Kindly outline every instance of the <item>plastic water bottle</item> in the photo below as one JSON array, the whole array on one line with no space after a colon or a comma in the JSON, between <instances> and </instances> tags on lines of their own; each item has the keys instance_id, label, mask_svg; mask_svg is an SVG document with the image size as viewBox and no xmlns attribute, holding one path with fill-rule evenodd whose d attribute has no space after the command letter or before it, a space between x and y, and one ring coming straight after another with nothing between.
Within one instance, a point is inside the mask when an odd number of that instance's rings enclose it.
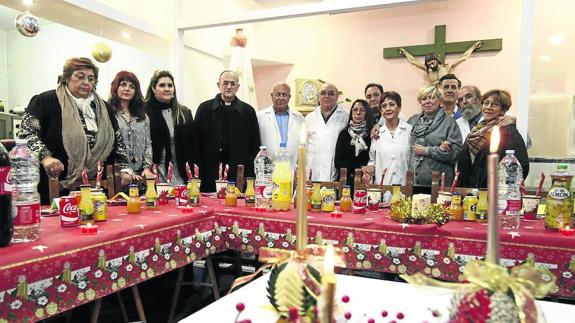
<instances>
[{"instance_id":1,"label":"plastic water bottle","mask_svg":"<svg viewBox=\"0 0 575 323\"><path fill-rule=\"evenodd\" d=\"M23 139L16 139L16 145L9 154L12 167L11 177L13 193L12 196L12 215L14 231L12 242L16 243L33 241L39 239L40 213L40 196L37 191L37 187L39 180L39 164L38 160L32 152L27 148L27 140Z\"/></svg>"},{"instance_id":2,"label":"plastic water bottle","mask_svg":"<svg viewBox=\"0 0 575 323\"><path fill-rule=\"evenodd\" d=\"M10 180L11 167L10 164L9 154L5 147L0 143L0 247L7 246L11 241L13 234L12 207L12 190Z\"/></svg>"},{"instance_id":3,"label":"plastic water bottle","mask_svg":"<svg viewBox=\"0 0 575 323\"><path fill-rule=\"evenodd\" d=\"M286 150L286 143L281 143L280 148L276 155L274 170L272 176L273 185L272 196L272 208L275 210L282 211L289 210L291 207L292 175L289 154Z\"/></svg>"},{"instance_id":4,"label":"plastic water bottle","mask_svg":"<svg viewBox=\"0 0 575 323\"><path fill-rule=\"evenodd\" d=\"M256 177L255 181L256 201L256 208L261 209L271 209L271 201L273 185L272 180L272 175L274 167L273 159L267 150L265 146L260 146L260 151L257 155L254 161L254 168Z\"/></svg>"},{"instance_id":5,"label":"plastic water bottle","mask_svg":"<svg viewBox=\"0 0 575 323\"><path fill-rule=\"evenodd\" d=\"M519 228L521 205L521 194L520 187L523 177L522 167L517 159L514 155L514 150L506 150L506 155L499 164L498 169L498 212L500 217L501 229L517 231Z\"/></svg>"}]
</instances>

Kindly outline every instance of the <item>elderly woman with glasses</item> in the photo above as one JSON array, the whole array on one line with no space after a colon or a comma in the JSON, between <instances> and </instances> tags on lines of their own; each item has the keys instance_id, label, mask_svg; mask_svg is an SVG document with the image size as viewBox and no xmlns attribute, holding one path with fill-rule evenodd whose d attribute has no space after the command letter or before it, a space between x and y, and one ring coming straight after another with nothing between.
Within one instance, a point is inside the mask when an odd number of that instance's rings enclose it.
<instances>
[{"instance_id":1,"label":"elderly woman with glasses","mask_svg":"<svg viewBox=\"0 0 575 323\"><path fill-rule=\"evenodd\" d=\"M154 72L148 87L145 100L145 109L150 122L150 126L152 149L152 158L154 163L158 164L158 169L161 180L165 182L170 163L173 165L172 184L184 184L188 180L185 168L186 163L193 167L195 154L193 150L197 148L192 112L178 102L173 76L169 71L159 70Z\"/></svg>"},{"instance_id":2,"label":"elderly woman with glasses","mask_svg":"<svg viewBox=\"0 0 575 323\"><path fill-rule=\"evenodd\" d=\"M419 90L417 98L421 106L422 112L411 117L408 122L412 127L409 143L411 147L412 153L410 160L410 167L414 172L414 184L418 186L431 186L431 175L432 171L437 171L446 174L446 182L449 186L454 178L454 169L456 159L461 150L462 139L460 131L454 119L448 116L443 109L440 108L440 92L435 85L427 85ZM442 147L442 142L449 142L449 148Z\"/></svg>"},{"instance_id":3,"label":"elderly woman with glasses","mask_svg":"<svg viewBox=\"0 0 575 323\"><path fill-rule=\"evenodd\" d=\"M120 164L122 171L122 184L130 183L132 173L121 134L116 121L111 110L95 91L98 75L98 67L88 58L69 58L64 65L62 74L58 79L58 89L45 92L32 97L23 117L19 137L28 140L28 146L38 158L42 165L39 189L42 203L49 203L48 186L48 177L59 178L64 191L76 188L81 181L83 169L87 169L89 176L96 177L98 161Z\"/></svg>"},{"instance_id":4,"label":"elderly woman with glasses","mask_svg":"<svg viewBox=\"0 0 575 323\"><path fill-rule=\"evenodd\" d=\"M506 115L512 103L510 94L506 91L496 89L487 92L482 97L482 111L483 119L472 129L463 146L463 150L459 156L458 167L461 173L461 185L466 187L487 188L487 169L486 162L489 151L492 130L494 126L499 126L500 130L500 139L497 152L500 159L504 158L506 150L513 150L516 157L522 166L523 174L523 178L527 177L529 170L529 163L527 150L523 139L516 127L516 118Z\"/></svg>"}]
</instances>

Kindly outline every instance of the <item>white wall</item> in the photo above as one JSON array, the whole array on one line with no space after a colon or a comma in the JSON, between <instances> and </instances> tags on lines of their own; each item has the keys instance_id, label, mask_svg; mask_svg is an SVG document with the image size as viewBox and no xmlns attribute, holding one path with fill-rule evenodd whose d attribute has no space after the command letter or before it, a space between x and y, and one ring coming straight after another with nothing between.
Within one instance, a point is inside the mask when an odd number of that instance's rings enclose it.
<instances>
[{"instance_id":1,"label":"white wall","mask_svg":"<svg viewBox=\"0 0 575 323\"><path fill-rule=\"evenodd\" d=\"M92 46L103 40L96 36L54 23L47 23L42 25L42 30L35 38L24 37L14 30L6 32L6 58L8 90L10 94L8 102L9 106L26 106L33 95L56 88L57 77L61 72L65 60L71 57L82 56L91 57ZM104 40L112 49L112 59L106 63L96 63L100 70L97 92L107 101L109 93L110 84L118 71L127 70L136 74L140 81L144 94L153 71L157 69L167 69L169 65L169 58L154 55L116 42Z\"/></svg>"},{"instance_id":2,"label":"white wall","mask_svg":"<svg viewBox=\"0 0 575 323\"><path fill-rule=\"evenodd\" d=\"M6 33L4 30L0 30L0 101L2 101L6 104L8 100L8 94L7 75L6 52ZM8 111L8 109L5 110Z\"/></svg>"}]
</instances>

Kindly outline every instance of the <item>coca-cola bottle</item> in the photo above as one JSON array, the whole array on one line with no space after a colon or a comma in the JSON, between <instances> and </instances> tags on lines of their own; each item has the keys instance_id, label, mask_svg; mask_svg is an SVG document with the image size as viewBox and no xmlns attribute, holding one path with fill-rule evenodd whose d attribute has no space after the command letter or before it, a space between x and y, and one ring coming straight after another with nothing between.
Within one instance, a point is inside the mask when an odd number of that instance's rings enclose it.
<instances>
[{"instance_id":1,"label":"coca-cola bottle","mask_svg":"<svg viewBox=\"0 0 575 323\"><path fill-rule=\"evenodd\" d=\"M12 210L12 190L10 182L10 175L11 167L8 152L4 146L0 143L0 247L7 246L11 241L13 233Z\"/></svg>"}]
</instances>

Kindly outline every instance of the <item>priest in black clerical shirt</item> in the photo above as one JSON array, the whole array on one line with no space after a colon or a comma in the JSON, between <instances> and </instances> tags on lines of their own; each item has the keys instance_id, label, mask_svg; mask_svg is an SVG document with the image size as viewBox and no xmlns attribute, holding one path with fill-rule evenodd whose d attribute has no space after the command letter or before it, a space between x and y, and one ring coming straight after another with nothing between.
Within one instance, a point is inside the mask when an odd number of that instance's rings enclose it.
<instances>
[{"instance_id":1,"label":"priest in black clerical shirt","mask_svg":"<svg viewBox=\"0 0 575 323\"><path fill-rule=\"evenodd\" d=\"M199 161L201 184L201 192L214 192L220 163L229 165L228 180L236 181L237 165L244 165L246 177L254 177L254 160L259 150L260 140L258 122L254 108L248 104L243 102L235 95L240 85L238 75L232 71L224 71L220 75L217 85L220 91L215 98L201 103L198 107L195 120L199 146Z\"/></svg>"}]
</instances>

